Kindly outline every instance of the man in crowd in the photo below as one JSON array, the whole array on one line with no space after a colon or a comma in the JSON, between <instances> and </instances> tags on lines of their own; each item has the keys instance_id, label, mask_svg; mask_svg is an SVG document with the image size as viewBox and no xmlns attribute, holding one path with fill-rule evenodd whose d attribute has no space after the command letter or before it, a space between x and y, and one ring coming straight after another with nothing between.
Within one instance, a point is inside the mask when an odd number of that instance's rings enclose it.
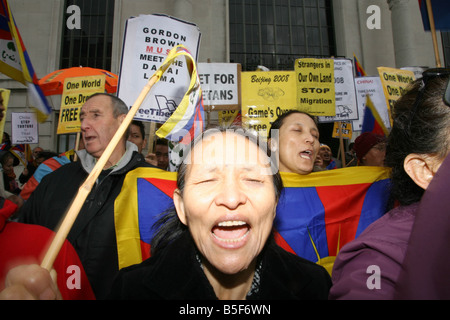
<instances>
[{"instance_id":1,"label":"man in crowd","mask_svg":"<svg viewBox=\"0 0 450 320\"><path fill-rule=\"evenodd\" d=\"M157 139L155 147L155 154L157 161L157 167L158 167L164 170L169 170L169 151L168 140L164 139L160 138L162 139Z\"/></svg>"},{"instance_id":2,"label":"man in crowd","mask_svg":"<svg viewBox=\"0 0 450 320\"><path fill-rule=\"evenodd\" d=\"M147 141L145 135L145 130L144 125L141 121L133 120L129 128L129 134L128 141L129 141L135 144L138 148L138 152L142 154L142 150L146 147L147 143Z\"/></svg>"},{"instance_id":3,"label":"man in crowd","mask_svg":"<svg viewBox=\"0 0 450 320\"><path fill-rule=\"evenodd\" d=\"M127 140L126 133L112 153L78 215L67 237L77 252L85 270L97 299L104 299L109 292L112 281L118 271L118 260L115 229L114 224L114 202L121 190L124 179L128 172L139 167L150 167L139 152L137 146ZM81 109L80 116L82 136L85 149L78 151L79 161L67 164L44 177L38 186L23 206L19 214L19 222L38 224L56 231L79 188L84 182L105 150L118 128L125 118L128 111L126 104L115 96L103 93L99 93L89 97Z\"/></svg>"}]
</instances>

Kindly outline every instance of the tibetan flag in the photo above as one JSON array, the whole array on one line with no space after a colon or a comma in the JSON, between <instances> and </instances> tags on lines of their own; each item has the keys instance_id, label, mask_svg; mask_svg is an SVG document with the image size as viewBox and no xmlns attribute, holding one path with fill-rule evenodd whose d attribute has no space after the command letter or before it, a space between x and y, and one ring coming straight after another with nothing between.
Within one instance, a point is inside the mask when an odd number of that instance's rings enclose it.
<instances>
[{"instance_id":1,"label":"tibetan flag","mask_svg":"<svg viewBox=\"0 0 450 320\"><path fill-rule=\"evenodd\" d=\"M359 61L355 55L354 54L354 59L355 69L356 77L362 77L367 76L367 75L365 71L362 67Z\"/></svg>"},{"instance_id":2,"label":"tibetan flag","mask_svg":"<svg viewBox=\"0 0 450 320\"><path fill-rule=\"evenodd\" d=\"M363 121L362 128L362 133L367 132L372 132L378 135L387 137L389 134L389 132L381 118L378 112L370 98L368 94L366 97L366 105L364 111Z\"/></svg>"},{"instance_id":3,"label":"tibetan flag","mask_svg":"<svg viewBox=\"0 0 450 320\"><path fill-rule=\"evenodd\" d=\"M324 266L331 272L332 264L337 253L342 246L356 237L371 223L385 213L387 203L388 169L375 167L353 167L320 172L304 175L281 173L285 189L279 202L274 227L275 241L286 250ZM115 225L120 268L139 263L150 256L150 243L153 236L152 226L164 211L173 206L172 194L176 187L176 173L153 168L139 168L132 171L126 176L121 192L115 201Z\"/></svg>"},{"instance_id":4,"label":"tibetan flag","mask_svg":"<svg viewBox=\"0 0 450 320\"><path fill-rule=\"evenodd\" d=\"M37 113L37 117L40 122L44 122L51 113L51 109L41 89L38 84L38 80L16 24L7 0L1 0L0 11L0 49L3 53L0 59L0 68L1 72L13 79L18 81L28 87L29 100L32 107L36 109Z\"/></svg>"},{"instance_id":5,"label":"tibetan flag","mask_svg":"<svg viewBox=\"0 0 450 320\"><path fill-rule=\"evenodd\" d=\"M31 149L29 145L27 144L19 144L17 145L13 145L9 151L26 167L29 162L33 160Z\"/></svg>"},{"instance_id":6,"label":"tibetan flag","mask_svg":"<svg viewBox=\"0 0 450 320\"><path fill-rule=\"evenodd\" d=\"M138 168L128 173L123 184L122 190L115 202L115 222L117 243L119 262L119 268L121 268L138 263L146 259L150 256L150 243L153 236L152 226L158 220L158 216L173 205L173 192L176 187L176 173L154 168Z\"/></svg>"},{"instance_id":7,"label":"tibetan flag","mask_svg":"<svg viewBox=\"0 0 450 320\"><path fill-rule=\"evenodd\" d=\"M435 25L436 30L443 31L450 31L450 2L447 0L431 0L432 14L434 19ZM421 12L424 29L426 32L431 30L430 24L430 20L426 0L419 0L419 4Z\"/></svg>"},{"instance_id":8,"label":"tibetan flag","mask_svg":"<svg viewBox=\"0 0 450 320\"><path fill-rule=\"evenodd\" d=\"M165 123L157 130L156 134L160 137L176 142L180 142L185 145L189 144L195 137L203 131L205 126L204 115L204 110L201 87L195 61L187 49L184 46L180 45L173 48L160 68L160 72L164 72L173 62L177 57L184 56L186 60L186 64L191 74L191 79L189 87L182 100L175 111Z\"/></svg>"},{"instance_id":9,"label":"tibetan flag","mask_svg":"<svg viewBox=\"0 0 450 320\"><path fill-rule=\"evenodd\" d=\"M380 167L365 167L353 167L312 173L308 175L299 175L292 173L281 173L285 189L277 207L277 214L274 226L278 244L286 250L323 266L331 273L335 258L342 246L356 238L367 226L379 218L386 212L388 199L389 169Z\"/></svg>"}]
</instances>

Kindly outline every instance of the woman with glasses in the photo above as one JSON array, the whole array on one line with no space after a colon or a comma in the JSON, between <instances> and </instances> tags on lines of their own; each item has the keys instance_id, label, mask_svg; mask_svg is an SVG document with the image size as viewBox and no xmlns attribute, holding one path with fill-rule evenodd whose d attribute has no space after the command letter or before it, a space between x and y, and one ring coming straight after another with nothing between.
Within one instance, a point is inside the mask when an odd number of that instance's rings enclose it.
<instances>
[{"instance_id":1,"label":"woman with glasses","mask_svg":"<svg viewBox=\"0 0 450 320\"><path fill-rule=\"evenodd\" d=\"M396 285L408 246L409 239L421 198L449 151L450 145L450 113L448 87L450 69L431 69L424 72L423 77L412 84L407 93L399 99L392 109L393 125L387 143L385 164L392 168L391 183L391 198L395 207L368 227L360 236L342 248L336 259L332 273L333 285L330 291L330 299L393 299Z\"/></svg>"}]
</instances>

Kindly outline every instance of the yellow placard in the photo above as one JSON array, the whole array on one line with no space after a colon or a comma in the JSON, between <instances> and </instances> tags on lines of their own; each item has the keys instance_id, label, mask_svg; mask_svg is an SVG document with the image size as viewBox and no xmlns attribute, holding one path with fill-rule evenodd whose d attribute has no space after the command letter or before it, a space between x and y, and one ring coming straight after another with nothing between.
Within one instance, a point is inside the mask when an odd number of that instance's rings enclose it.
<instances>
[{"instance_id":1,"label":"yellow placard","mask_svg":"<svg viewBox=\"0 0 450 320\"><path fill-rule=\"evenodd\" d=\"M392 68L384 67L377 67L385 95L385 96L389 114L391 126L392 126L392 120L391 109L397 100L406 92L408 87L415 79L415 75L413 71L404 70Z\"/></svg>"},{"instance_id":2,"label":"yellow placard","mask_svg":"<svg viewBox=\"0 0 450 320\"><path fill-rule=\"evenodd\" d=\"M316 116L336 116L335 98L334 59L320 59L306 58L304 59L297 59L295 62L295 67L297 87L297 92L298 106L300 110Z\"/></svg>"},{"instance_id":3,"label":"yellow placard","mask_svg":"<svg viewBox=\"0 0 450 320\"><path fill-rule=\"evenodd\" d=\"M4 128L6 120L7 109L8 107L10 95L11 91L7 89L0 88L0 92L2 96L3 100L4 111L3 112L3 118L0 122L0 136L3 136Z\"/></svg>"},{"instance_id":4,"label":"yellow placard","mask_svg":"<svg viewBox=\"0 0 450 320\"><path fill-rule=\"evenodd\" d=\"M351 139L352 137L352 123L348 121L340 121L334 122L334 124L332 138L340 138L340 130L342 138L347 139Z\"/></svg>"},{"instance_id":5,"label":"yellow placard","mask_svg":"<svg viewBox=\"0 0 450 320\"><path fill-rule=\"evenodd\" d=\"M68 78L65 79L63 92L61 102L61 107L58 125L57 134L75 133L80 132L81 123L79 118L81 107L89 96L98 92L105 92L105 75L100 75L96 76L92 76Z\"/></svg>"},{"instance_id":6,"label":"yellow placard","mask_svg":"<svg viewBox=\"0 0 450 320\"><path fill-rule=\"evenodd\" d=\"M270 71L264 72L259 71L255 72L241 72L241 79L242 105L242 126L256 132L263 137L267 137L267 135L272 123L282 114L292 109L296 109L296 89L295 72L291 71Z\"/></svg>"},{"instance_id":7,"label":"yellow placard","mask_svg":"<svg viewBox=\"0 0 450 320\"><path fill-rule=\"evenodd\" d=\"M224 110L218 112L218 121L220 126L223 126L240 125L241 121L240 116L240 110Z\"/></svg>"}]
</instances>

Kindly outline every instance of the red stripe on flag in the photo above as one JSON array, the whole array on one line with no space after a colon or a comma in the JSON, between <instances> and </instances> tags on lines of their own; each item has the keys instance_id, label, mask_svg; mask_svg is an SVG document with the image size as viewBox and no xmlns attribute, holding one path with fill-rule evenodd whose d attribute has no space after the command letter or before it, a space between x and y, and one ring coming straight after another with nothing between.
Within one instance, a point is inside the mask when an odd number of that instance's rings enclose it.
<instances>
[{"instance_id":1,"label":"red stripe on flag","mask_svg":"<svg viewBox=\"0 0 450 320\"><path fill-rule=\"evenodd\" d=\"M176 181L172 180L168 180L153 178L148 178L144 179L146 180L152 184L168 196L172 198L173 197L173 193L176 188Z\"/></svg>"},{"instance_id":2,"label":"red stripe on flag","mask_svg":"<svg viewBox=\"0 0 450 320\"><path fill-rule=\"evenodd\" d=\"M365 195L371 184L360 184L356 185L347 185L341 186L337 189L335 186L325 187L316 187L318 195L324 205L325 215L325 224L328 246L329 256L336 256L339 250L342 246L355 238L364 201ZM361 196L352 196L351 199L345 195L350 194L357 194L358 192Z\"/></svg>"},{"instance_id":3,"label":"red stripe on flag","mask_svg":"<svg viewBox=\"0 0 450 320\"><path fill-rule=\"evenodd\" d=\"M274 237L274 239L278 246L279 246L285 250L291 253L296 254L295 252L285 240L276 230L273 231Z\"/></svg>"},{"instance_id":4,"label":"red stripe on flag","mask_svg":"<svg viewBox=\"0 0 450 320\"><path fill-rule=\"evenodd\" d=\"M61 163L56 160L57 159L51 158L49 159L47 159L49 160L45 162L45 166L46 165L53 171L54 171L60 167L61 167Z\"/></svg>"},{"instance_id":5,"label":"red stripe on flag","mask_svg":"<svg viewBox=\"0 0 450 320\"><path fill-rule=\"evenodd\" d=\"M381 126L377 120L375 120L372 132L376 134L381 136L385 136L385 133Z\"/></svg>"},{"instance_id":6,"label":"red stripe on flag","mask_svg":"<svg viewBox=\"0 0 450 320\"><path fill-rule=\"evenodd\" d=\"M142 258L142 262L150 257L150 252L151 248L150 244L147 243L141 240L140 239L141 250Z\"/></svg>"}]
</instances>

